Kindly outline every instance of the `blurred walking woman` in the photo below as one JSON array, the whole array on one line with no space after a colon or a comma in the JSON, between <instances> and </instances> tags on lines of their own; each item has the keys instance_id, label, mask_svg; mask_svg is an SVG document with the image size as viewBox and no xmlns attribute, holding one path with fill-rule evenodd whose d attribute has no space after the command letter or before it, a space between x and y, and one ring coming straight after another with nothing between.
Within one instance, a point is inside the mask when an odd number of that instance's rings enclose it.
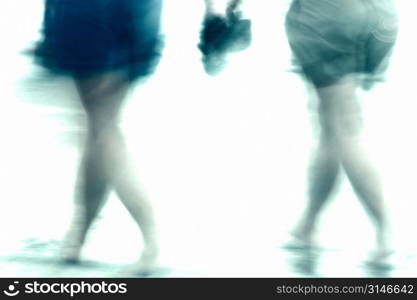
<instances>
[{"instance_id":1,"label":"blurred walking woman","mask_svg":"<svg viewBox=\"0 0 417 300\"><path fill-rule=\"evenodd\" d=\"M73 262L78 261L88 230L103 204L110 189L113 188L141 230L145 246L137 266L137 272L145 271L151 267L156 258L158 250L154 229L154 221L150 207L141 194L130 168L123 138L118 125L118 120L123 101L126 97L130 86L135 80L150 75L158 60L160 48L160 38L159 34L162 0L46 0L43 24L43 37L35 51L37 61L52 72L72 77L75 82L81 102L86 112L88 129L83 158L79 175L81 194L77 199L78 205L74 215L74 222L62 253L64 259Z\"/></svg>"},{"instance_id":2,"label":"blurred walking woman","mask_svg":"<svg viewBox=\"0 0 417 300\"><path fill-rule=\"evenodd\" d=\"M321 130L321 134L317 154L313 160L311 171L309 201L303 217L293 235L301 242L310 244L315 231L318 217L330 195L335 185L338 175L343 168L355 192L370 216L376 228L376 251L374 259L378 259L387 255L386 234L387 223L381 190L377 177L361 150L359 141L360 129L360 111L356 96L357 87L369 89L373 83L379 80L387 65L387 60L396 40L397 30L396 14L391 0L294 0L287 15L286 22L287 35L291 48L302 73L315 89L319 100L318 107Z\"/></svg>"}]
</instances>

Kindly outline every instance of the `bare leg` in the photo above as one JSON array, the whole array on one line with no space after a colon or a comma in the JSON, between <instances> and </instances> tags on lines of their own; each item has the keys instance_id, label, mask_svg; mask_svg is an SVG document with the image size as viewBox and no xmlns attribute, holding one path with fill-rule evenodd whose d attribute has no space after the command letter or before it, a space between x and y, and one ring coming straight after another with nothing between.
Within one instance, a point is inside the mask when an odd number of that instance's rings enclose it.
<instances>
[{"instance_id":1,"label":"bare leg","mask_svg":"<svg viewBox=\"0 0 417 300\"><path fill-rule=\"evenodd\" d=\"M307 206L302 218L293 234L296 239L304 245L309 246L312 244L312 237L316 228L319 216L329 199L337 181L338 175L340 171L340 160L337 148L337 142L332 124L334 107L333 102L319 94L319 113L321 130L321 134L319 146L311 164L309 178L309 198Z\"/></svg>"},{"instance_id":2,"label":"bare leg","mask_svg":"<svg viewBox=\"0 0 417 300\"><path fill-rule=\"evenodd\" d=\"M376 232L377 248L379 253L386 253L386 218L381 189L377 175L366 158L360 144L360 131L361 124L360 111L356 101L356 91L357 85L354 80L349 79L345 79L330 87L323 88L318 90L322 102L326 101L329 102L331 107L329 117L330 124L334 136L335 146L338 156L351 183L359 199L366 209L375 225Z\"/></svg>"},{"instance_id":3,"label":"bare leg","mask_svg":"<svg viewBox=\"0 0 417 300\"><path fill-rule=\"evenodd\" d=\"M304 245L309 246L312 244L312 237L315 231L319 215L328 201L335 186L340 168L339 163L331 142L327 137L323 137L311 166L310 170L309 193L309 200L302 219L293 234L296 239Z\"/></svg>"},{"instance_id":4,"label":"bare leg","mask_svg":"<svg viewBox=\"0 0 417 300\"><path fill-rule=\"evenodd\" d=\"M376 229L376 245L377 253L375 254L375 258L385 256L389 251L387 244L387 221L381 186L377 175L372 167L366 159L360 146L354 141L347 141L354 144L346 146L346 148L351 148L343 154L343 165L347 175L359 199L369 215Z\"/></svg>"},{"instance_id":5,"label":"bare leg","mask_svg":"<svg viewBox=\"0 0 417 300\"><path fill-rule=\"evenodd\" d=\"M348 77L331 86L317 89L320 102L320 113L322 135L317 157L315 159L311 173L309 202L301 222L294 234L301 242L310 243L318 218L333 189L341 164L344 168L349 179L362 204L370 215L376 229L377 251L377 256L386 253L386 219L381 190L377 176L366 159L359 142L361 122L359 108L356 101L356 83Z\"/></svg>"},{"instance_id":6,"label":"bare leg","mask_svg":"<svg viewBox=\"0 0 417 300\"><path fill-rule=\"evenodd\" d=\"M85 240L88 230L102 207L107 197L109 186L109 182L105 173L101 151L96 149L100 147L96 143L90 132L88 132L85 148L84 156L82 160L78 177L80 188L79 194L76 198L76 207L71 228L66 238L66 242L62 254L63 259L70 262L75 262L79 259L81 248Z\"/></svg>"},{"instance_id":7,"label":"bare leg","mask_svg":"<svg viewBox=\"0 0 417 300\"><path fill-rule=\"evenodd\" d=\"M119 197L141 230L145 244L145 248L142 257L148 259L154 258L157 254L157 246L155 237L153 216L149 205L142 196L136 184L134 175L129 163L123 137L118 126L118 118L121 106L128 90L128 83L122 75L115 73L111 73L100 76L76 80L79 93L88 117L88 131L86 145L86 151L81 169L80 175L84 184L80 201L80 210L78 238L80 247L91 224L104 202L109 187L114 187Z\"/></svg>"}]
</instances>

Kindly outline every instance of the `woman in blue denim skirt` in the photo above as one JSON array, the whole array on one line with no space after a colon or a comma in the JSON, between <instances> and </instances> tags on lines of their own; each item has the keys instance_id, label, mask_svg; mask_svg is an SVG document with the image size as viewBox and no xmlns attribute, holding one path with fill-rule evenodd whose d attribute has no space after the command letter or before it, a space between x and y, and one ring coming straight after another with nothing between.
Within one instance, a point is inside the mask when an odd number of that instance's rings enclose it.
<instances>
[{"instance_id":1,"label":"woman in blue denim skirt","mask_svg":"<svg viewBox=\"0 0 417 300\"><path fill-rule=\"evenodd\" d=\"M62 258L68 262L77 262L88 231L102 206L110 189L114 190L141 230L144 242L144 248L138 263L134 265L132 271L140 273L152 271L158 254L158 246L156 241L154 220L149 203L144 198L135 181L135 177L130 167L124 140L118 125L118 120L123 102L127 95L130 85L136 80L150 75L157 64L161 49L160 24L162 4L160 0L46 0L42 32L43 36L35 50L35 55L37 62L55 74L66 75L74 79L80 99L87 116L87 134L82 162L78 179L81 187L74 216L74 221L62 250Z\"/></svg>"}]
</instances>

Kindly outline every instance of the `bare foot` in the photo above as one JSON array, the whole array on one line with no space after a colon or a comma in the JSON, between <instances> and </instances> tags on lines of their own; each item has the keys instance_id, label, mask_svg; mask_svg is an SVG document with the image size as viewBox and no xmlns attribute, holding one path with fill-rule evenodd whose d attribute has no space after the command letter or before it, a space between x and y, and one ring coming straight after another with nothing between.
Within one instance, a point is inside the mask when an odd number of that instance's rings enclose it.
<instances>
[{"instance_id":1,"label":"bare foot","mask_svg":"<svg viewBox=\"0 0 417 300\"><path fill-rule=\"evenodd\" d=\"M78 263L80 260L81 253L84 240L83 236L82 231L74 229L71 229L66 235L64 239L63 244L60 251L60 258L66 263Z\"/></svg>"},{"instance_id":2,"label":"bare foot","mask_svg":"<svg viewBox=\"0 0 417 300\"><path fill-rule=\"evenodd\" d=\"M373 252L365 263L369 266L387 266L389 265L388 260L390 257L394 252L394 250L385 248L380 248L382 249L378 249Z\"/></svg>"},{"instance_id":3,"label":"bare foot","mask_svg":"<svg viewBox=\"0 0 417 300\"><path fill-rule=\"evenodd\" d=\"M61 248L61 250L60 257L63 262L73 264L77 263L80 261L81 251L81 245L66 245Z\"/></svg>"},{"instance_id":4,"label":"bare foot","mask_svg":"<svg viewBox=\"0 0 417 300\"><path fill-rule=\"evenodd\" d=\"M158 251L154 248L150 248L143 251L139 260L139 261L133 264L121 271L122 275L133 276L150 276L155 273L158 269L158 262L157 264L158 256Z\"/></svg>"},{"instance_id":5,"label":"bare foot","mask_svg":"<svg viewBox=\"0 0 417 300\"><path fill-rule=\"evenodd\" d=\"M315 243L313 240L313 235L311 231L297 229L289 233L292 237L292 240L285 245L284 246L285 249L292 250L304 250L311 249L315 248Z\"/></svg>"}]
</instances>

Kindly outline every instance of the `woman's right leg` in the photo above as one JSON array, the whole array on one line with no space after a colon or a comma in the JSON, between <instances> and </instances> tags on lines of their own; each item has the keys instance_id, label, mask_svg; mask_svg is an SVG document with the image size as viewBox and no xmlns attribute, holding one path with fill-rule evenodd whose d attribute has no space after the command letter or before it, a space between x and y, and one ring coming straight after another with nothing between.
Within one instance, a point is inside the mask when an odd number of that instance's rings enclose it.
<instances>
[{"instance_id":1,"label":"woman's right leg","mask_svg":"<svg viewBox=\"0 0 417 300\"><path fill-rule=\"evenodd\" d=\"M104 203L110 188L110 183L107 170L107 161L106 152L103 142L102 136L106 129L113 121L117 116L120 104L114 103L109 103L103 93L107 85L105 77L97 76L89 78L75 78L75 82L79 95L82 104L86 113L87 119L87 130L82 159L80 164L77 182L77 186L75 208L71 227L66 239L66 243L63 249L63 259L70 261L74 261L78 260L82 246L84 242L89 229Z\"/></svg>"},{"instance_id":2,"label":"woman's right leg","mask_svg":"<svg viewBox=\"0 0 417 300\"><path fill-rule=\"evenodd\" d=\"M123 136L118 125L120 109L128 91L129 83L122 74L110 73L92 78L77 79L76 82L83 105L87 114L88 128L84 159L81 166L80 179L82 183L82 192L79 200L80 208L77 213L78 224L74 231L78 234L75 239L81 246L89 228L103 205L109 188L114 188L120 199L131 215L141 231L144 242L144 248L141 258L132 271L139 272L152 266L157 256L158 252L155 230L155 224L152 210L149 204L143 196L137 185L137 179L131 167Z\"/></svg>"},{"instance_id":3,"label":"woman's right leg","mask_svg":"<svg viewBox=\"0 0 417 300\"><path fill-rule=\"evenodd\" d=\"M313 158L309 172L309 181L308 202L300 222L293 233L294 237L300 242L308 246L312 244L312 237L316 229L319 216L329 199L337 181L340 170L340 164L339 155L337 149L337 141L335 137L333 126L335 103L320 89L318 89L319 105L320 135L320 140L318 148Z\"/></svg>"},{"instance_id":4,"label":"woman's right leg","mask_svg":"<svg viewBox=\"0 0 417 300\"><path fill-rule=\"evenodd\" d=\"M103 206L109 190L109 182L104 170L103 157L99 150L99 146L90 135L92 134L88 131L83 156L79 169L75 207L71 228L66 238L66 243L62 254L64 259L68 261L74 261L78 260L82 246L85 240L88 231L94 220Z\"/></svg>"}]
</instances>

